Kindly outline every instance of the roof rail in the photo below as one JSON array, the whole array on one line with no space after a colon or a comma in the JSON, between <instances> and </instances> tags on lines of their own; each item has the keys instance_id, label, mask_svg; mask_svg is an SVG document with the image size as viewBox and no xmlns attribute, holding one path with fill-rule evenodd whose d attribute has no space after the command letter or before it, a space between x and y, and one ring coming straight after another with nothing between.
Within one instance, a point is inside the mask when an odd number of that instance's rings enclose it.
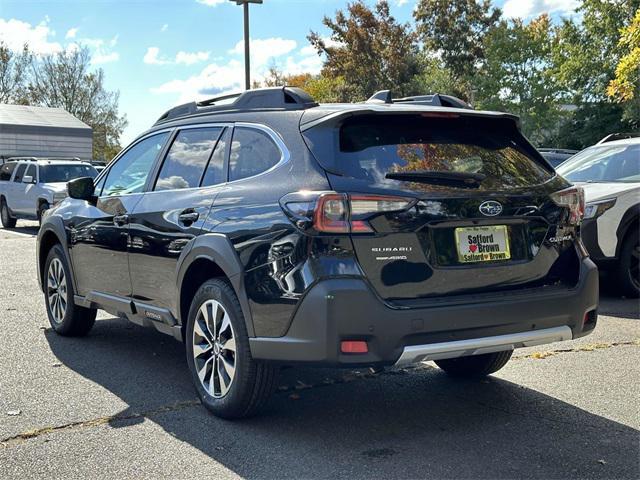
<instances>
[{"instance_id":1,"label":"roof rail","mask_svg":"<svg viewBox=\"0 0 640 480\"><path fill-rule=\"evenodd\" d=\"M437 106L449 107L456 108L473 109L473 107L464 101L456 97L442 94L437 94L414 96L399 98L392 98L392 94L390 90L381 90L373 94L365 103L389 104L398 103L408 103L420 105Z\"/></svg>"},{"instance_id":2,"label":"roof rail","mask_svg":"<svg viewBox=\"0 0 640 480\"><path fill-rule=\"evenodd\" d=\"M613 133L608 135L603 138L598 142L597 141L597 145L617 140L629 139L633 138L640 137L640 133Z\"/></svg>"},{"instance_id":3,"label":"roof rail","mask_svg":"<svg viewBox=\"0 0 640 480\"><path fill-rule=\"evenodd\" d=\"M231 94L213 98L198 102L192 102L177 106L164 113L156 122L157 124L196 113L203 113L229 111L242 111L270 109L289 110L299 110L318 106L314 99L301 88L285 86L250 90L240 93Z\"/></svg>"}]
</instances>

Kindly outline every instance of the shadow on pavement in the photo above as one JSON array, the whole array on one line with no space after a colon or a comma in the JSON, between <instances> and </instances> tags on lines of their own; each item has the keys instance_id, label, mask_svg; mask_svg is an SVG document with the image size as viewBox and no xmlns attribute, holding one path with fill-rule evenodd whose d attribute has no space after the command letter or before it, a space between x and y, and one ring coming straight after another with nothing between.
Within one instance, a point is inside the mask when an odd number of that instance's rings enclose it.
<instances>
[{"instance_id":1,"label":"shadow on pavement","mask_svg":"<svg viewBox=\"0 0 640 480\"><path fill-rule=\"evenodd\" d=\"M496 378L475 382L451 380L435 368L392 370L379 375L358 377L351 372L319 369L283 369L279 385L289 385L288 391L278 391L261 416L235 423L213 418L201 405L144 415L179 440L188 443L244 478L315 478L338 477L414 478L418 477L535 478L638 477L638 431L536 391ZM182 345L149 329L135 327L122 319L100 320L86 339L61 338L49 330L45 333L53 352L65 365L119 397L130 406L118 415L122 417L153 411L159 407L196 399L186 365ZM112 421L112 428L123 428L143 419Z\"/></svg>"},{"instance_id":2,"label":"shadow on pavement","mask_svg":"<svg viewBox=\"0 0 640 480\"><path fill-rule=\"evenodd\" d=\"M37 236L39 229L38 224L30 221L28 225L21 225L19 224L15 227L10 229L6 229L0 226L0 232L6 231L7 232L12 232L27 235L33 236Z\"/></svg>"}]
</instances>

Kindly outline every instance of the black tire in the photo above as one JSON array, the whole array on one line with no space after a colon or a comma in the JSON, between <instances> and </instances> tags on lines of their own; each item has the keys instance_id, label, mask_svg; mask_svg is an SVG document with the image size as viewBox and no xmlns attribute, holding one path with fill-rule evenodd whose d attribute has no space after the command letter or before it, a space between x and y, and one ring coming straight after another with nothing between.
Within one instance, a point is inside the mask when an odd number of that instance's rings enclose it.
<instances>
[{"instance_id":1,"label":"black tire","mask_svg":"<svg viewBox=\"0 0 640 480\"><path fill-rule=\"evenodd\" d=\"M513 350L499 352L448 359L435 361L436 364L450 376L468 378L477 378L486 376L499 370L506 365L512 355Z\"/></svg>"},{"instance_id":2,"label":"black tire","mask_svg":"<svg viewBox=\"0 0 640 480\"><path fill-rule=\"evenodd\" d=\"M640 297L640 279L639 275L640 261L640 233L635 230L628 233L624 239L620 252L618 267L616 271L617 282L620 289L620 293L625 296L631 298L636 298Z\"/></svg>"},{"instance_id":3,"label":"black tire","mask_svg":"<svg viewBox=\"0 0 640 480\"><path fill-rule=\"evenodd\" d=\"M271 395L275 387L277 369L272 365L252 360L245 322L239 302L232 287L223 279L211 279L203 284L196 293L191 304L185 333L186 353L187 361L197 393L205 407L216 416L228 419L244 418L255 414ZM222 307L223 311L219 321L222 326L216 328L218 335L225 331L224 325L230 323L232 328L230 332L235 339L235 353L225 350L223 341L210 340L211 330L202 331L203 317L201 306L205 308L212 303ZM218 398L208 390L215 390L214 383L220 389L221 381L216 382L212 379L215 362L226 354L226 359L233 360L234 374L226 393L218 392ZM206 347L198 361L194 357L194 344ZM201 333L206 333L208 340L194 331L197 327ZM197 372L204 372L202 382ZM212 344L218 343L217 353ZM205 382L212 388L205 390ZM211 363L206 367L210 357ZM218 371L218 379L222 374ZM203 322L208 327L209 323Z\"/></svg>"},{"instance_id":4,"label":"black tire","mask_svg":"<svg viewBox=\"0 0 640 480\"><path fill-rule=\"evenodd\" d=\"M0 203L0 220L2 224L3 228L8 229L16 227L16 219L11 217L8 207L5 200L1 198Z\"/></svg>"},{"instance_id":5,"label":"black tire","mask_svg":"<svg viewBox=\"0 0 640 480\"><path fill-rule=\"evenodd\" d=\"M37 218L38 216L38 220L40 227L42 224L42 219L45 211L49 209L50 208L48 203L46 202L41 202L38 207Z\"/></svg>"},{"instance_id":6,"label":"black tire","mask_svg":"<svg viewBox=\"0 0 640 480\"><path fill-rule=\"evenodd\" d=\"M68 265L63 251L61 245L55 245L50 251L46 259L43 278L45 294L45 301L47 313L51 326L55 332L63 336L83 336L87 335L94 325L97 313L96 309L91 309L75 305L73 300L75 294ZM66 299L64 303L64 314L60 316L60 311L55 309L56 302L51 300L51 296L54 290L62 293L62 287L52 288L50 281L51 267L54 262L63 268Z\"/></svg>"}]
</instances>

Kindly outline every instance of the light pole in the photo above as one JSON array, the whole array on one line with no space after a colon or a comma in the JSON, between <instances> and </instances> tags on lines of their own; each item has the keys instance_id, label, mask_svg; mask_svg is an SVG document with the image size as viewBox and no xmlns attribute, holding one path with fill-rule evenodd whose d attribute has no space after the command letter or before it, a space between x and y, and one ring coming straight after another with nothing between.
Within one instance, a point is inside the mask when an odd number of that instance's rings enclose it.
<instances>
[{"instance_id":1,"label":"light pole","mask_svg":"<svg viewBox=\"0 0 640 480\"><path fill-rule=\"evenodd\" d=\"M248 91L251 87L250 80L250 58L249 35L249 3L258 4L262 4L264 0L229 0L239 5L243 5L244 21L244 44L245 66L245 87Z\"/></svg>"}]
</instances>

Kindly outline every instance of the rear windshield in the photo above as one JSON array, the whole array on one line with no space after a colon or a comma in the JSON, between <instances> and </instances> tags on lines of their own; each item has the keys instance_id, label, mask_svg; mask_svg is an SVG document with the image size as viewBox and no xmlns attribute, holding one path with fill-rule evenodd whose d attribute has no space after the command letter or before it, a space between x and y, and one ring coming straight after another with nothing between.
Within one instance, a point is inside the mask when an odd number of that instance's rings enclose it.
<instances>
[{"instance_id":1,"label":"rear windshield","mask_svg":"<svg viewBox=\"0 0 640 480\"><path fill-rule=\"evenodd\" d=\"M344 122L340 129L338 145L334 166L339 174L379 184L396 184L407 181L389 179L384 176L390 173L423 172L452 172L485 176L477 189L490 191L524 187L544 183L553 177L553 172L538 159L533 148L518 132L513 121L466 117L448 118L427 118L416 115L378 115L354 117ZM442 188L420 180L420 189L438 189Z\"/></svg>"},{"instance_id":2,"label":"rear windshield","mask_svg":"<svg viewBox=\"0 0 640 480\"><path fill-rule=\"evenodd\" d=\"M45 183L52 183L67 182L76 178L85 177L95 178L98 173L93 166L80 164L78 165L55 165L50 164L40 166L40 182Z\"/></svg>"}]
</instances>

